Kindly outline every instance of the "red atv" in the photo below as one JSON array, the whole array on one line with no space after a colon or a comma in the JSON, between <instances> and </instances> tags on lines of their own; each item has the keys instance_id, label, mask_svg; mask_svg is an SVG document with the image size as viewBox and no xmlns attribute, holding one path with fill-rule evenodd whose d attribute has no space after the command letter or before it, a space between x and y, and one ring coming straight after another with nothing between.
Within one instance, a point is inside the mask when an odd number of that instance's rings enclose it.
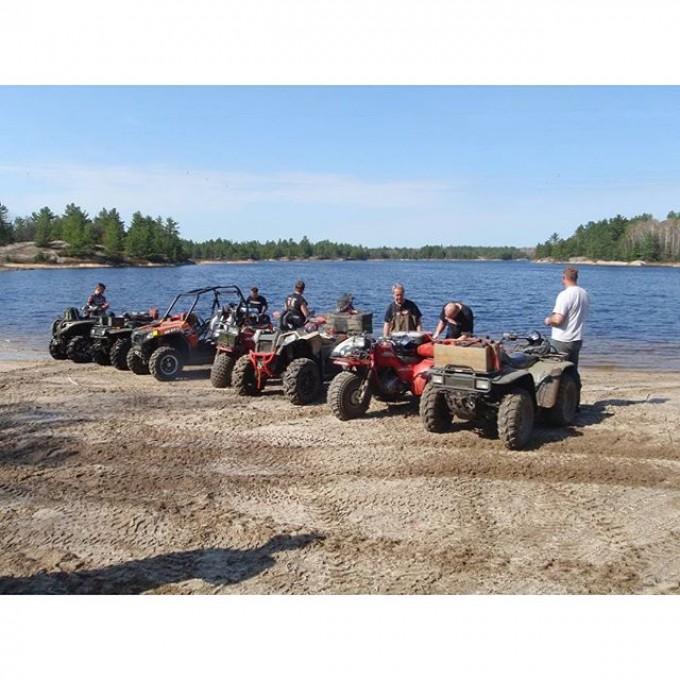
<instances>
[{"instance_id":1,"label":"red atv","mask_svg":"<svg viewBox=\"0 0 680 680\"><path fill-rule=\"evenodd\" d=\"M217 388L231 387L233 369L236 362L243 355L256 348L254 337L256 330L273 331L271 320L267 314L261 314L252 307L243 308L239 307L229 307L227 315L216 338L216 352L211 369L210 378L211 384Z\"/></svg>"},{"instance_id":2,"label":"red atv","mask_svg":"<svg viewBox=\"0 0 680 680\"><path fill-rule=\"evenodd\" d=\"M410 331L376 339L363 335L348 338L337 346L331 356L331 361L344 369L332 379L328 390L327 401L332 412L339 420L349 420L363 416L367 410L373 395L385 401L392 401L411 393L419 398L427 382L427 372L433 365L433 341L429 333Z\"/></svg>"}]
</instances>

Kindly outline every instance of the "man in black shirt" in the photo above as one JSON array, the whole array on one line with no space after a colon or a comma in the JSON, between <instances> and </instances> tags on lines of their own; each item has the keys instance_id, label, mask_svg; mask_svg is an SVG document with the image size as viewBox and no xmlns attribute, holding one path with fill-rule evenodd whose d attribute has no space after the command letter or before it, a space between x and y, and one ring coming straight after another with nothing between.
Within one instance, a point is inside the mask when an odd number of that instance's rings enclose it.
<instances>
[{"instance_id":1,"label":"man in black shirt","mask_svg":"<svg viewBox=\"0 0 680 680\"><path fill-rule=\"evenodd\" d=\"M463 335L472 335L474 332L474 316L471 308L461 302L449 302L443 306L436 329L433 335L433 339L438 339L440 336L447 339L452 338L457 338Z\"/></svg>"},{"instance_id":2,"label":"man in black shirt","mask_svg":"<svg viewBox=\"0 0 680 680\"><path fill-rule=\"evenodd\" d=\"M306 299L302 296L306 286L303 280L298 280L295 285L295 292L286 298L285 304L285 308L280 320L281 328L285 330L297 329L303 327L309 316L309 312Z\"/></svg>"},{"instance_id":3,"label":"man in black shirt","mask_svg":"<svg viewBox=\"0 0 680 680\"><path fill-rule=\"evenodd\" d=\"M385 338L395 332L410 331L422 331L421 319L422 315L419 309L415 303L405 298L405 290L403 284L395 284L392 289L393 301L387 308L384 319L383 332Z\"/></svg>"}]
</instances>

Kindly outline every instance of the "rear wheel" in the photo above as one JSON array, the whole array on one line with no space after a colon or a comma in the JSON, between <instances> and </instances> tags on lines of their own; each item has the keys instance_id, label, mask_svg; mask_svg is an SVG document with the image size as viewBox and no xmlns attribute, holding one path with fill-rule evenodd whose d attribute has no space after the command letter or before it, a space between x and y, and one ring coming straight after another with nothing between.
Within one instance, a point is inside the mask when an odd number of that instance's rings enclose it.
<instances>
[{"instance_id":1,"label":"rear wheel","mask_svg":"<svg viewBox=\"0 0 680 680\"><path fill-rule=\"evenodd\" d=\"M514 450L522 449L528 442L532 433L535 411L533 401L529 393L524 388L516 388L502 397L498 412L498 428L499 438L507 449Z\"/></svg>"},{"instance_id":2,"label":"rear wheel","mask_svg":"<svg viewBox=\"0 0 680 680\"><path fill-rule=\"evenodd\" d=\"M112 365L119 370L129 370L127 362L127 356L131 346L131 342L129 338L122 338L115 341L110 352L110 360Z\"/></svg>"},{"instance_id":3,"label":"rear wheel","mask_svg":"<svg viewBox=\"0 0 680 680\"><path fill-rule=\"evenodd\" d=\"M56 360L63 360L68 359L64 348L62 344L52 339L49 344L49 352L51 357Z\"/></svg>"},{"instance_id":4,"label":"rear wheel","mask_svg":"<svg viewBox=\"0 0 680 680\"><path fill-rule=\"evenodd\" d=\"M234 357L224 352L218 352L215 357L211 368L210 377L211 384L216 388L225 388L232 386L232 375L234 367Z\"/></svg>"},{"instance_id":5,"label":"rear wheel","mask_svg":"<svg viewBox=\"0 0 680 680\"><path fill-rule=\"evenodd\" d=\"M420 405L420 412L421 418L426 430L430 432L444 432L450 427L453 417L445 398L445 393L430 381L426 386L421 396Z\"/></svg>"},{"instance_id":6,"label":"rear wheel","mask_svg":"<svg viewBox=\"0 0 680 680\"><path fill-rule=\"evenodd\" d=\"M149 359L149 369L152 375L159 381L168 381L176 379L181 374L183 367L183 360L181 355L174 347L168 346L161 346L152 353Z\"/></svg>"},{"instance_id":7,"label":"rear wheel","mask_svg":"<svg viewBox=\"0 0 680 680\"><path fill-rule=\"evenodd\" d=\"M92 361L92 356L89 339L84 336L76 336L69 341L66 351L66 356L75 363L87 363Z\"/></svg>"},{"instance_id":8,"label":"rear wheel","mask_svg":"<svg viewBox=\"0 0 680 680\"><path fill-rule=\"evenodd\" d=\"M344 421L362 417L367 411L371 398L371 391L369 383L355 373L344 370L333 378L328 390L327 402L334 416L340 420Z\"/></svg>"},{"instance_id":9,"label":"rear wheel","mask_svg":"<svg viewBox=\"0 0 680 680\"><path fill-rule=\"evenodd\" d=\"M136 353L131 347L126 356L126 363L129 369L136 375L148 375L150 372L148 363L143 360L141 356Z\"/></svg>"},{"instance_id":10,"label":"rear wheel","mask_svg":"<svg viewBox=\"0 0 680 680\"><path fill-rule=\"evenodd\" d=\"M264 384L264 378L259 388L257 382L257 377L255 368L248 355L244 355L235 362L232 374L232 386L238 395L243 396L254 396L260 393Z\"/></svg>"},{"instance_id":11,"label":"rear wheel","mask_svg":"<svg viewBox=\"0 0 680 680\"><path fill-rule=\"evenodd\" d=\"M546 418L549 423L556 426L562 426L571 424L575 417L578 398L578 390L575 378L572 373L564 373L561 377L556 401L553 407L546 409Z\"/></svg>"},{"instance_id":12,"label":"rear wheel","mask_svg":"<svg viewBox=\"0 0 680 680\"><path fill-rule=\"evenodd\" d=\"M318 368L315 362L309 358L299 358L292 361L287 368L283 376L283 388L286 395L294 405L302 405L310 403L317 397L320 387L321 382Z\"/></svg>"}]
</instances>

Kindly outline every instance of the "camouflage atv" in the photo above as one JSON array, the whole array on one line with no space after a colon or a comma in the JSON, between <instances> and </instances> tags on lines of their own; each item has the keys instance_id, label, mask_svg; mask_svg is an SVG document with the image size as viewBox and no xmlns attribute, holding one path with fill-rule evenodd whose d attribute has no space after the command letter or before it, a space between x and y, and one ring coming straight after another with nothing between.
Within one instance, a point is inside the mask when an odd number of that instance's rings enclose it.
<instances>
[{"instance_id":1,"label":"camouflage atv","mask_svg":"<svg viewBox=\"0 0 680 680\"><path fill-rule=\"evenodd\" d=\"M500 343L480 338L462 338L451 344L434 343L434 367L429 371L428 382L421 397L420 414L425 428L432 432L443 432L449 428L454 416L464 420L484 420L496 423L499 438L507 449L518 450L526 446L531 436L536 415L543 415L548 423L559 426L571 424L575 417L578 397L576 368L536 330L523 337L505 333ZM507 351L504 342L523 340L527 343Z\"/></svg>"},{"instance_id":2,"label":"camouflage atv","mask_svg":"<svg viewBox=\"0 0 680 680\"><path fill-rule=\"evenodd\" d=\"M119 370L128 370L127 355L131 347L131 337L134 329L152 322L159 317L156 309L152 308L147 312L137 312L125 313L121 316L102 316L91 329L90 334L91 345L90 349L93 360L100 365L112 365Z\"/></svg>"},{"instance_id":3,"label":"camouflage atv","mask_svg":"<svg viewBox=\"0 0 680 680\"><path fill-rule=\"evenodd\" d=\"M254 336L257 330L273 331L271 320L267 314L260 314L258 310L251 307L242 308L229 306L227 315L215 340L216 348L216 354L211 368L210 379L212 385L217 388L224 388L232 386L232 375L235 362L242 356L255 348Z\"/></svg>"},{"instance_id":4,"label":"camouflage atv","mask_svg":"<svg viewBox=\"0 0 680 680\"><path fill-rule=\"evenodd\" d=\"M87 305L80 310L75 307L69 307L65 309L62 315L53 322L51 330L52 335L48 348L50 355L57 360L70 359L77 363L86 363L92 360L90 336L91 330L100 319L94 312L96 308Z\"/></svg>"},{"instance_id":5,"label":"camouflage atv","mask_svg":"<svg viewBox=\"0 0 680 680\"><path fill-rule=\"evenodd\" d=\"M331 336L318 331L325 322L325 318L317 317L310 320L303 328L292 330L256 331L253 336L254 348L235 362L232 374L232 386L240 396L254 396L261 393L268 381L282 379L284 393L293 404L300 405L311 403L318 396L323 381L338 372L339 368L329 360L333 348L347 336L343 334Z\"/></svg>"},{"instance_id":6,"label":"camouflage atv","mask_svg":"<svg viewBox=\"0 0 680 680\"><path fill-rule=\"evenodd\" d=\"M191 290L177 295L163 317L149 324L133 330L131 337L131 346L126 359L128 367L136 374L151 374L160 381L174 380L180 375L185 365L195 365L212 364L215 354L215 337L227 321L230 306L246 306L246 301L241 291L236 285L207 287Z\"/></svg>"}]
</instances>

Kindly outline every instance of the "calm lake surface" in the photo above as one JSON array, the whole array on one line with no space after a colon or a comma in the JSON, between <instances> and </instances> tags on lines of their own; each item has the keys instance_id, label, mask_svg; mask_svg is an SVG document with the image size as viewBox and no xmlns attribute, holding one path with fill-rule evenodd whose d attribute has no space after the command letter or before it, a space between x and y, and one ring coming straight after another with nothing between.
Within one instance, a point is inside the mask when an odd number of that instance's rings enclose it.
<instances>
[{"instance_id":1,"label":"calm lake surface","mask_svg":"<svg viewBox=\"0 0 680 680\"><path fill-rule=\"evenodd\" d=\"M520 262L444 262L440 261L372 262L273 262L246 264L213 264L160 268L112 268L0 271L0 360L48 357L47 349L52 321L68 306L82 307L98 281L107 284L106 296L114 312L145 310L153 306L164 312L176 294L197 287L236 284L246 293L255 284L270 303L270 312L280 308L298 278L306 280L305 296L316 313L331 311L342 292L352 292L358 309L374 312L374 332L379 335L385 310L391 299L391 285L396 282L404 283L407 297L417 303L423 313L424 329L434 330L442 304L451 299L461 299L474 309L476 334L497 338L505 331L524 333L534 328L544 332L543 319L552 310L556 295L561 289L561 265ZM645 370L680 371L680 326L678 298L680 268L579 265L579 282L591 295L591 311L580 359L583 366L603 365Z\"/></svg>"}]
</instances>

